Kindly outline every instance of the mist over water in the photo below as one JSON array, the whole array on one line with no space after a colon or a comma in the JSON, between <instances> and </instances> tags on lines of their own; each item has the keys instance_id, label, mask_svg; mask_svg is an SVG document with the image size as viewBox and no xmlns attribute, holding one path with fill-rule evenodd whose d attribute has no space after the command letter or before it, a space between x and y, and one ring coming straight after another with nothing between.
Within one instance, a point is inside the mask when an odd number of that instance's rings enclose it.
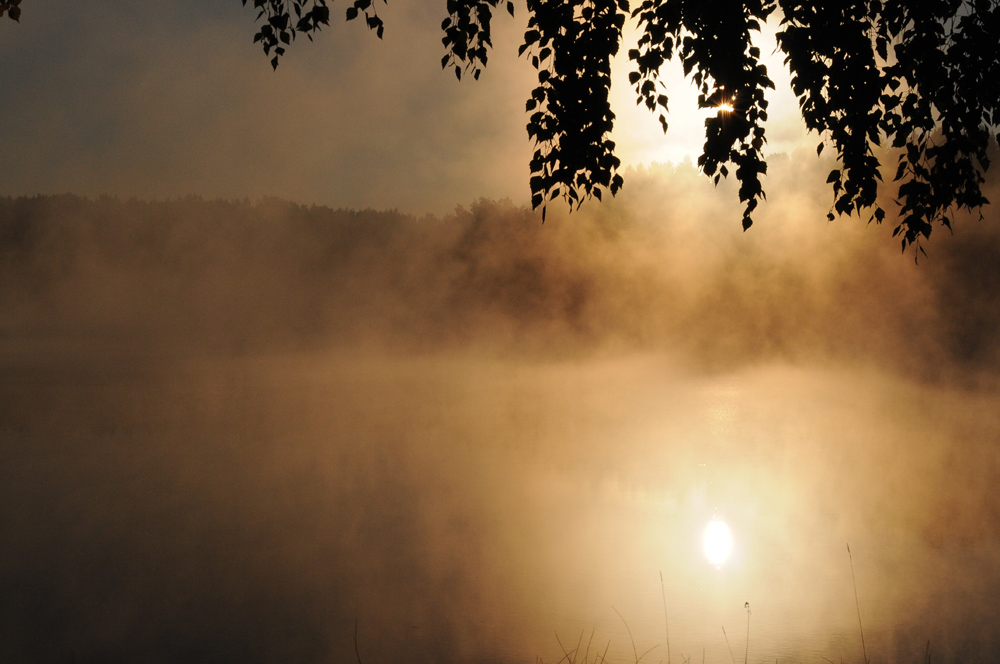
<instances>
[{"instance_id":1,"label":"mist over water","mask_svg":"<svg viewBox=\"0 0 1000 664\"><path fill-rule=\"evenodd\" d=\"M928 640L934 661L991 661L1000 656L1000 559L998 344L1000 245L993 209L987 222L962 221L954 237L935 237L919 266L885 238L889 231L851 220L822 224L826 192L790 161L775 161L771 201L750 233L740 234L734 199L683 166L633 174L621 199L567 215L550 209L547 222L507 202L480 201L442 218L306 207L275 200L252 202L87 200L70 196L0 200L0 660L27 662L342 662L552 662L581 639L612 662L635 661L627 625L645 661L667 661L662 602L666 599L672 661L725 662L744 653L750 602L749 661L862 661L847 541L851 545L868 655L876 662L922 661ZM713 515L724 518L734 533L734 554L718 569L700 551L702 531Z\"/></svg>"}]
</instances>

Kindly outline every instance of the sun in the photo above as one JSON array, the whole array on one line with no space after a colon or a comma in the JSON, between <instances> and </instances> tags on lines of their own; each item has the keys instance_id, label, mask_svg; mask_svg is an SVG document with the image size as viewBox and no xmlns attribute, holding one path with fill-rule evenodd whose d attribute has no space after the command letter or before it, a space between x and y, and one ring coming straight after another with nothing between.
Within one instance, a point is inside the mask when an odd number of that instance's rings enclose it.
<instances>
[{"instance_id":1,"label":"sun","mask_svg":"<svg viewBox=\"0 0 1000 664\"><path fill-rule=\"evenodd\" d=\"M708 525L705 530L703 539L705 555L709 562L717 566L721 566L726 561L730 554L732 547L732 537L728 526L724 521L713 519Z\"/></svg>"},{"instance_id":2,"label":"sun","mask_svg":"<svg viewBox=\"0 0 1000 664\"><path fill-rule=\"evenodd\" d=\"M728 99L718 99L718 104L700 106L698 100L701 91L683 71L683 65L679 58L672 58L661 65L659 78L669 99L667 118L669 128L666 136L657 118L658 112L652 112L642 103L638 103L634 85L614 85L611 89L611 101L616 117L613 133L616 154L622 159L623 164L635 166L662 163L682 164L689 160L694 165L703 152L706 136L706 120L717 118L727 121L742 111L735 108L731 94ZM762 25L762 31L754 36L755 45L763 54L761 61L776 86L764 92L769 104L767 126L768 136L767 153L791 153L800 147L815 148L815 138L810 135L801 118L798 99L792 90L791 77L782 52L778 49L775 34L781 28L775 23ZM627 80L635 64L626 57L617 57L612 64L614 80ZM640 37L638 27L628 27L624 39L637 41Z\"/></svg>"}]
</instances>

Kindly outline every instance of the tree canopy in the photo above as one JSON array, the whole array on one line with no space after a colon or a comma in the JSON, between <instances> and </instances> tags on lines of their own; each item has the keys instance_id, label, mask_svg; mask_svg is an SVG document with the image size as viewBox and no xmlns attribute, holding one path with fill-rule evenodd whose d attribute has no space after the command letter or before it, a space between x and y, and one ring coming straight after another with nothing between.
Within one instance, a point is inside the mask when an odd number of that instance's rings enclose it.
<instances>
[{"instance_id":1,"label":"tree canopy","mask_svg":"<svg viewBox=\"0 0 1000 664\"><path fill-rule=\"evenodd\" d=\"M533 208L561 196L573 207L608 190L614 195L623 184L610 135L615 117L610 107L611 59L619 50L627 17L636 20L640 34L637 47L627 53L634 66L628 77L639 101L656 114L667 131L669 92L659 76L665 62L678 57L686 74L698 88L701 108L726 108L705 120L705 144L697 165L717 182L735 169L746 229L763 194L766 89L774 87L752 37L773 13L781 18L777 38L805 124L821 136L817 154L828 146L836 151L838 166L826 178L834 193L829 219L838 214L870 214L869 221L881 222L887 217L879 196L881 179L879 151L888 151L895 159L897 228L903 249L929 237L936 223L950 228L956 210L979 210L987 201L982 191L991 143L998 140L1000 93L1000 13L997 0L841 0L837 2L806 2L799 0L643 0L631 8L629 0L527 0L528 23L519 55L527 54L539 81L526 104L528 134L535 144L530 183ZM491 19L501 0L446 0L442 66L478 78L489 57ZM252 0L262 24L255 36L275 67L286 46L300 33L309 36L330 22L328 0ZM355 0L345 9L348 21L363 15L368 26L382 36L384 27L373 0Z\"/></svg>"},{"instance_id":2,"label":"tree canopy","mask_svg":"<svg viewBox=\"0 0 1000 664\"><path fill-rule=\"evenodd\" d=\"M611 61L621 47L626 19L636 20L640 39L627 55L633 66L628 78L639 102L656 114L665 133L668 128L669 92L660 74L666 61L677 59L699 91L699 107L721 109L705 120L705 142L697 166L717 183L733 171L738 182L744 229L751 227L756 206L764 198L766 89L774 87L753 36L772 15L780 22L777 38L806 127L820 134L817 154L828 148L836 152L837 166L826 178L834 193L829 218L844 214L869 215L869 221L882 222L886 217L882 163L895 159L892 196L902 247L919 246L937 224L950 228L956 211L977 211L988 202L982 191L992 145L1000 139L1000 0L839 0L835 2L772 0L526 0L528 22L520 52L537 71L537 84L526 103L528 137L534 142L530 182L532 207L539 208L560 197L575 207L605 191L615 194L623 184L611 134L615 117L610 105ZM478 78L489 57L492 15L502 7L513 16L514 4L506 0L445 0L442 67ZM332 0L251 0L259 22L255 38L276 69L287 47L301 34L309 39L330 22ZM362 19L381 39L385 28L375 0L346 0L346 20ZM0 0L0 14L18 20L20 0Z\"/></svg>"}]
</instances>

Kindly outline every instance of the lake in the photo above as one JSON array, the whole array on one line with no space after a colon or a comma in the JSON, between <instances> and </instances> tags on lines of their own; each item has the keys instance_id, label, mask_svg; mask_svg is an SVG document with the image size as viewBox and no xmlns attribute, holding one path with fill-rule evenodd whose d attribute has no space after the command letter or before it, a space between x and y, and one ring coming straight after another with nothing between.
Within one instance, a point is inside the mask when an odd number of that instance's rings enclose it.
<instances>
[{"instance_id":1,"label":"lake","mask_svg":"<svg viewBox=\"0 0 1000 664\"><path fill-rule=\"evenodd\" d=\"M863 662L859 612L868 657L877 662L995 660L1000 656L1000 490L1000 411L994 386L937 382L900 375L865 363L765 361L723 371L694 367L667 352L605 352L555 359L466 351L399 353L354 348L231 356L111 348L81 340L7 345L0 387L2 409L0 651L5 661L94 662L558 662L566 653L590 661L645 662ZM733 553L719 566L708 563L701 542L711 519L723 519L732 531Z\"/></svg>"}]
</instances>

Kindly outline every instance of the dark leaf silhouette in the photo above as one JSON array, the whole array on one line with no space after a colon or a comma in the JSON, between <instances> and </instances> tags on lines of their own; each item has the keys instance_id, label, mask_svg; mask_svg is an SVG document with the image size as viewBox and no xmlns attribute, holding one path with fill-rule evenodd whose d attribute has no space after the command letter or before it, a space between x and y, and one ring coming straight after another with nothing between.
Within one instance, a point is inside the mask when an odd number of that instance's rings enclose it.
<instances>
[{"instance_id":1,"label":"dark leaf silhouette","mask_svg":"<svg viewBox=\"0 0 1000 664\"><path fill-rule=\"evenodd\" d=\"M277 68L280 56L284 54L284 49L278 49L279 43L290 44L301 33L311 41L313 33L319 32L323 26L329 25L330 11L328 0L252 0L253 6L257 11L257 21L264 20L254 38L254 43L260 42L265 55L270 55L273 48L275 54L270 60L272 67ZM381 39L383 35L384 27L381 19L377 14L372 0L356 0L346 10L346 20L353 20L363 13L368 27ZM243 6L247 6L248 0L241 0Z\"/></svg>"},{"instance_id":2,"label":"dark leaf silhouette","mask_svg":"<svg viewBox=\"0 0 1000 664\"><path fill-rule=\"evenodd\" d=\"M631 9L628 0L526 0L529 21L519 51L537 71L537 85L526 104L528 134L536 148L530 163L531 202L536 209L561 196L574 209L605 188L614 195L623 184L610 135L615 117L609 103L611 58L619 51L626 16L636 20L640 39L627 55L634 68L627 77L640 103L656 115L664 132L668 129L669 93L659 75L666 61L679 59L686 76L698 87L700 107L720 109L705 120L705 144L697 165L716 182L735 172L746 230L760 201L764 199L766 90L774 87L753 38L770 15L779 17L778 41L806 127L820 134L817 155L830 146L839 163L827 179L834 193L829 217L870 212L869 221L883 222L879 150L896 151L898 161L895 176L899 223L895 230L904 248L913 245L918 252L936 223L949 227L955 210L976 210L988 202L980 189L989 165L988 148L997 138L1000 91L1000 12L997 0L912 3L901 0L847 0L830 4L795 0L643 0ZM478 78L487 61L493 13L501 0L446 0L442 66ZM253 0L264 22L255 38L268 54L283 36L314 31L329 21L326 0ZM368 26L383 34L372 0L355 0L346 12L349 20L364 12ZM289 8L302 18L290 27Z\"/></svg>"},{"instance_id":3,"label":"dark leaf silhouette","mask_svg":"<svg viewBox=\"0 0 1000 664\"><path fill-rule=\"evenodd\" d=\"M442 68L453 67L459 80L463 69L471 73L477 81L488 59L488 49L493 46L490 39L493 10L500 4L500 0L447 0L448 17L441 23L444 34L442 41L447 53L442 60ZM513 16L513 4L507 1L506 10Z\"/></svg>"},{"instance_id":4,"label":"dark leaf silhouette","mask_svg":"<svg viewBox=\"0 0 1000 664\"><path fill-rule=\"evenodd\" d=\"M5 15L15 22L19 22L20 12L20 0L0 0L0 19Z\"/></svg>"}]
</instances>

